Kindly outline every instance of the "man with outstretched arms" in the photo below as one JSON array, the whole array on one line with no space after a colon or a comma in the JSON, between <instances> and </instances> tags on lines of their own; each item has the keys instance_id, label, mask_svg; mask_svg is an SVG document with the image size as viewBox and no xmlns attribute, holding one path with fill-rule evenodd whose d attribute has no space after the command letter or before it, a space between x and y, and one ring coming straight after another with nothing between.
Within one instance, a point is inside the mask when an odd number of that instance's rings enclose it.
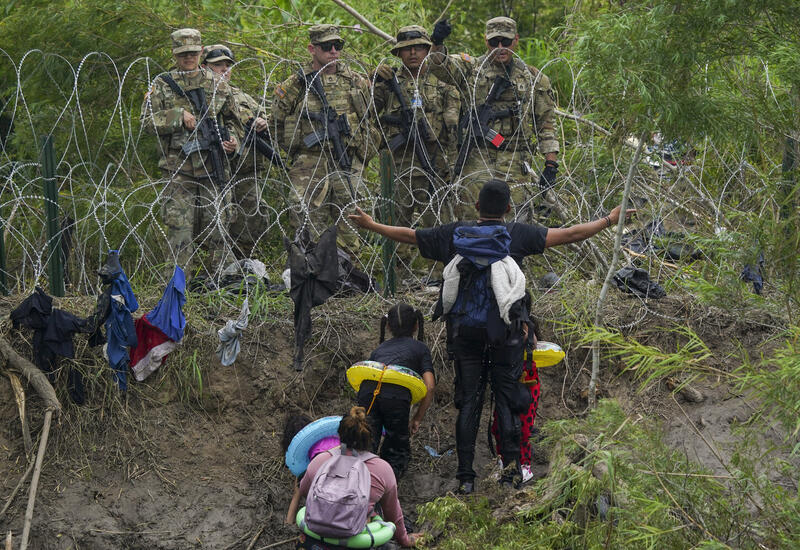
<instances>
[{"instance_id":1,"label":"man with outstretched arms","mask_svg":"<svg viewBox=\"0 0 800 550\"><path fill-rule=\"evenodd\" d=\"M555 185L558 166L559 145L555 132L555 100L549 79L537 69L526 64L513 55L519 39L515 20L507 17L497 17L487 21L485 31L487 53L477 58L466 54L448 55L444 42L452 30L447 20L437 21L432 36L433 47L429 57L432 71L438 78L457 86L465 106L459 126L459 153L454 164L454 183L458 185L463 208L470 209L483 182L492 177L508 181L512 191L512 210L516 218L523 220L529 218L530 200L534 192L530 184L534 180L532 154L536 148L545 156L545 166L538 178L538 185L545 190Z\"/></svg>"},{"instance_id":2,"label":"man with outstretched arms","mask_svg":"<svg viewBox=\"0 0 800 550\"><path fill-rule=\"evenodd\" d=\"M228 257L224 236L231 217L229 181L231 172L229 157L235 154L238 143L236 136L240 132L235 100L227 83L198 65L202 48L200 31L184 27L171 34L172 48L177 68L155 78L144 100L140 118L144 131L158 136L162 156L158 164L168 182L160 198L162 222L166 225L167 240L177 264L186 269L191 259L196 261L195 250L199 244L208 251L209 259L205 266L212 275Z\"/></svg>"},{"instance_id":3,"label":"man with outstretched arms","mask_svg":"<svg viewBox=\"0 0 800 550\"><path fill-rule=\"evenodd\" d=\"M268 124L264 108L251 96L230 82L235 61L234 53L222 43L203 47L201 62L202 67L213 72L228 83L236 105L242 134L237 135L240 144L233 167L232 179L233 193L233 218L230 225L230 235L237 245L237 253L244 256L251 255L253 247L265 236L270 220L267 214L270 210L264 201L262 191L272 159L254 147L254 139L263 139L271 147L272 141L267 130ZM277 155L277 146L272 152ZM276 157L275 162L279 163L280 159Z\"/></svg>"},{"instance_id":4,"label":"man with outstretched arms","mask_svg":"<svg viewBox=\"0 0 800 550\"><path fill-rule=\"evenodd\" d=\"M316 237L332 224L338 225L338 243L346 249L356 251L359 247L358 235L347 221L346 210L352 207L362 185L362 170L369 156L369 141L377 138L368 118L369 82L364 76L354 72L340 61L340 56L345 44L336 25L320 24L309 28L309 52L312 60L275 88L272 111L278 141L292 163L289 172L292 236L298 231L308 229L311 236Z\"/></svg>"},{"instance_id":5,"label":"man with outstretched arms","mask_svg":"<svg viewBox=\"0 0 800 550\"><path fill-rule=\"evenodd\" d=\"M634 209L622 214L619 206L600 219L571 226L556 228L505 220L510 211L510 190L506 182L494 179L483 184L474 207L477 221L463 221L421 229L381 224L359 209L348 217L359 226L393 240L418 247L422 257L446 264L440 298L434 310L434 319L441 316L447 321L448 349L455 361L455 385L454 402L458 410L456 428L459 492L467 494L474 491L476 474L473 468L476 440L487 384L491 385L495 401L504 469L500 483L509 486L520 482L520 412L529 406L530 393L517 382L522 373L523 349L530 344L530 301L521 267L524 257L541 254L548 248L584 240L618 223L621 216L633 215Z\"/></svg>"}]
</instances>

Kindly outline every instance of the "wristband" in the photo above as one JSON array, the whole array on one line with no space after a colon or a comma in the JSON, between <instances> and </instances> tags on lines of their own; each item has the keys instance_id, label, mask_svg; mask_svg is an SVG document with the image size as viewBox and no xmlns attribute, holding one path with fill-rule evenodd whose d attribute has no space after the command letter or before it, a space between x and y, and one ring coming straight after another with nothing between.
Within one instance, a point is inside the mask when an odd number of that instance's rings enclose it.
<instances>
[{"instance_id":1,"label":"wristband","mask_svg":"<svg viewBox=\"0 0 800 550\"><path fill-rule=\"evenodd\" d=\"M612 226L612 222L611 221L610 216L606 216L603 218L606 222L607 226L607 228L610 228Z\"/></svg>"}]
</instances>

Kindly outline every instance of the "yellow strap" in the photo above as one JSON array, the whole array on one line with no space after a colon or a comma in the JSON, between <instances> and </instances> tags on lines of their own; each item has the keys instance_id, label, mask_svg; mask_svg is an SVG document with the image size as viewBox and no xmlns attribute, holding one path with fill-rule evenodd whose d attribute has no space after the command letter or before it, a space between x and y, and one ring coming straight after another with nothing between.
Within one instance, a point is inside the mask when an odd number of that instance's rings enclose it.
<instances>
[{"instance_id":1,"label":"yellow strap","mask_svg":"<svg viewBox=\"0 0 800 550\"><path fill-rule=\"evenodd\" d=\"M387 368L385 365L381 372L376 388L373 393L373 397L371 402L367 410L366 414L369 415L372 407L380 391L382 384L382 379Z\"/></svg>"}]
</instances>

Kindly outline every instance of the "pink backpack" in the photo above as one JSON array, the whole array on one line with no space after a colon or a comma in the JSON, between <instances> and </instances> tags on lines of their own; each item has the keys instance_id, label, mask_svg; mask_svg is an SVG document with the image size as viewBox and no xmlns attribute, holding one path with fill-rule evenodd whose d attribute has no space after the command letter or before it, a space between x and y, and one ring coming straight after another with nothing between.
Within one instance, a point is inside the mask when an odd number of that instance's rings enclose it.
<instances>
[{"instance_id":1,"label":"pink backpack","mask_svg":"<svg viewBox=\"0 0 800 550\"><path fill-rule=\"evenodd\" d=\"M375 457L372 453L364 451L348 455L341 453L345 446L340 448L328 450L334 455L322 465L313 479L306 502L305 524L314 533L324 537L349 537L359 533L365 528L370 510L369 501L371 485L371 477L365 461Z\"/></svg>"}]
</instances>

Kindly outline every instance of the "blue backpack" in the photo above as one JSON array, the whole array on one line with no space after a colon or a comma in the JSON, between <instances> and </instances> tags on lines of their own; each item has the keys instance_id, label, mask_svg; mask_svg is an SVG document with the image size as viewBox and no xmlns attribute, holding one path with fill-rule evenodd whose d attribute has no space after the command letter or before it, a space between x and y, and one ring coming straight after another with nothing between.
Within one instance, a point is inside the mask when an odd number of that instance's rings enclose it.
<instances>
[{"instance_id":1,"label":"blue backpack","mask_svg":"<svg viewBox=\"0 0 800 550\"><path fill-rule=\"evenodd\" d=\"M490 282L491 265L509 255L511 237L505 225L460 226L455 229L453 239L455 251L463 257L457 267L460 275L459 290L455 302L448 315L456 327L463 326L478 328L488 328L490 317L499 316L499 310Z\"/></svg>"}]
</instances>

